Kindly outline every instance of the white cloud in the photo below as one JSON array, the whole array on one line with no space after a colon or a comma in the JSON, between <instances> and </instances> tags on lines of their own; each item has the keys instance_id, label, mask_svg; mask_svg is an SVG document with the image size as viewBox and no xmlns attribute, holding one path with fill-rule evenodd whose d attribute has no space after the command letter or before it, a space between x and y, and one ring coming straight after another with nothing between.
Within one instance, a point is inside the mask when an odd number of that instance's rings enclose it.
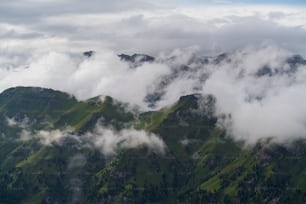
<instances>
[{"instance_id":1,"label":"white cloud","mask_svg":"<svg viewBox=\"0 0 306 204\"><path fill-rule=\"evenodd\" d=\"M21 119L17 120L17 119L13 117L14 118L5 117L6 123L9 127L15 127L24 128L22 129L28 128L30 124L29 125L30 121L29 118L25 117Z\"/></svg>"},{"instance_id":2,"label":"white cloud","mask_svg":"<svg viewBox=\"0 0 306 204\"><path fill-rule=\"evenodd\" d=\"M269 41L291 50L297 53L306 54L305 45L306 23L305 7L257 6L238 6L174 7L144 6L155 2L148 1L137 4L131 0L126 3L100 1L86 2L84 8L77 4L58 2L42 2L37 5L48 7L48 11L44 14L33 12L37 7L31 7L29 2L9 3L3 3L3 9L7 12L2 12L3 17L0 21L0 30L3 30L2 38L0 37L0 53L6 53L10 51L8 56L15 57L21 53L26 53L30 56L33 52L42 51L79 52L91 49L98 50L102 48L113 50L117 53L125 52L129 53L140 52L151 54L156 54L162 51L168 51L178 48L183 48L195 46L199 46L203 52L214 53L232 50L250 44L257 44L263 41ZM9 13L6 11L18 8L30 18L30 24L27 17L21 17L13 12ZM112 10L112 6L106 7L110 4L121 9ZM111 12L105 11L100 7L109 8ZM61 8L70 8L65 10Z\"/></svg>"},{"instance_id":3,"label":"white cloud","mask_svg":"<svg viewBox=\"0 0 306 204\"><path fill-rule=\"evenodd\" d=\"M92 58L88 59L76 58L65 54L57 53L50 53L36 59L25 69L24 68L4 70L0 73L0 89L3 90L10 87L19 86L31 86L48 87L72 93L80 99L86 99L100 95L109 95L124 102L128 102L139 105L145 109L144 99L147 93L154 88L160 77L165 75L170 74L170 68L165 65L157 63L151 64L145 63L138 69L131 69L127 64L123 62L112 52L106 51L96 55Z\"/></svg>"},{"instance_id":4,"label":"white cloud","mask_svg":"<svg viewBox=\"0 0 306 204\"><path fill-rule=\"evenodd\" d=\"M34 139L39 141L41 144L49 146L52 145L67 145L67 139L69 139L71 144L75 143L80 148L94 148L100 151L103 155L108 156L115 156L120 150L127 149L137 148L142 147L146 147L150 150L160 154L164 154L165 152L166 146L161 138L156 135L152 133L148 133L142 130L128 129L124 129L120 131L117 131L110 128L104 127L97 125L93 132L88 132L83 135L75 135L72 130L68 128L65 130L58 130L58 129L49 131L43 130L37 131L33 133L28 130L24 129L21 133L20 139L23 141L26 141Z\"/></svg>"},{"instance_id":5,"label":"white cloud","mask_svg":"<svg viewBox=\"0 0 306 204\"><path fill-rule=\"evenodd\" d=\"M237 139L245 140L248 143L253 143L262 138L273 138L277 142L284 142L299 138L305 138L306 124L306 107L303 103L306 96L303 90L306 88L305 79L305 65L298 68L296 72L289 71L289 68L285 61L291 54L273 47L267 47L261 50L255 49L249 49L243 52L245 54L237 53L230 58L231 62L225 63L214 72L210 76L203 87L203 93L209 93L214 95L217 99L216 110L216 115L229 115L224 121L220 121L227 129L229 134ZM265 65L269 66L274 72L272 76L267 76L258 77L256 73Z\"/></svg>"},{"instance_id":6,"label":"white cloud","mask_svg":"<svg viewBox=\"0 0 306 204\"><path fill-rule=\"evenodd\" d=\"M45 130L34 131L27 129L29 128L23 128L20 134L20 139L21 141L38 140L41 144L49 146L51 146L55 144L62 144L63 140L68 138L76 142L81 142L81 140L76 135L72 134L72 130L69 128L68 128L64 130L53 130L49 131Z\"/></svg>"},{"instance_id":7,"label":"white cloud","mask_svg":"<svg viewBox=\"0 0 306 204\"><path fill-rule=\"evenodd\" d=\"M305 7L257 6L208 6L204 7L162 6L161 2L132 0L126 1L77 1L22 0L18 1L0 1L0 90L19 85L48 87L72 93L80 99L84 99L99 95L109 95L119 100L137 105L144 109L148 109L144 98L148 94L158 90L164 93L156 108L174 103L181 95L201 92L205 94L210 93L217 97L217 114L231 114L231 119L227 127L231 133L239 138L255 141L259 138L275 136L281 140L291 137L303 136L305 111L299 101L304 99L303 89L306 74L302 66L295 73L256 78L255 74L261 67L266 65L277 70L281 69L285 72L288 67L285 62L291 52L306 55L306 16ZM248 46L252 47L231 54L231 61L216 65L212 63L205 65L195 63L186 71L181 71L177 74L181 64L188 63L195 52L210 55L222 52L230 52ZM130 53L141 52L160 56L157 62L142 65L136 69L130 69L127 64L120 61L116 55L124 52ZM96 50L97 54L93 58L85 59L76 54L87 50ZM160 52L168 53L178 47L180 51L171 53L176 59L167 61L167 54L160 54ZM251 48L264 43L276 45ZM162 87L160 82L165 82Z\"/></svg>"},{"instance_id":8,"label":"white cloud","mask_svg":"<svg viewBox=\"0 0 306 204\"><path fill-rule=\"evenodd\" d=\"M165 153L166 146L163 141L159 137L152 133L146 133L145 131L141 130L129 129L125 129L121 131L115 131L110 129L106 129L98 125L93 133L88 133L85 137L92 141L95 147L100 150L103 154L111 156L116 154L120 149L127 149L140 147L145 146L154 151L158 153Z\"/></svg>"},{"instance_id":9,"label":"white cloud","mask_svg":"<svg viewBox=\"0 0 306 204\"><path fill-rule=\"evenodd\" d=\"M169 55L163 55L153 63L145 63L136 68L130 68L128 63L122 62L113 52L105 51L97 54L91 58L73 56L57 53L52 53L38 57L31 63L27 69L22 68L10 70L2 70L0 85L2 90L9 87L19 85L38 86L54 88L75 94L80 100L99 95L109 95L121 101L127 102L140 107L144 110L150 109L145 99L146 95L159 91L163 94L155 109L172 104L178 100L180 96L194 93L211 94L216 97L216 106L215 113L219 118L219 122L227 129L229 134L235 138L245 140L251 144L262 138L274 137L276 142L282 142L305 136L306 126L306 106L302 103L306 97L305 93L306 85L306 65L290 65L287 61L293 54L285 49L267 44L255 47L248 47L228 54L227 59L216 64L213 58L208 58L208 63L200 63L196 61L197 55L183 50L174 52ZM101 146L103 153L116 151L116 146L122 147L144 144L159 144L158 140L152 136L144 136L145 132L125 131L117 133L112 131L97 128L96 132L104 137L94 137L96 146ZM61 136L59 132L46 133L41 131L42 139L46 134L51 141L47 140L42 143L48 143L59 140ZM270 68L270 73L258 76L263 67ZM10 118L7 123L14 125L14 121ZM189 64L188 68L180 65ZM108 145L113 148L107 150Z\"/></svg>"}]
</instances>

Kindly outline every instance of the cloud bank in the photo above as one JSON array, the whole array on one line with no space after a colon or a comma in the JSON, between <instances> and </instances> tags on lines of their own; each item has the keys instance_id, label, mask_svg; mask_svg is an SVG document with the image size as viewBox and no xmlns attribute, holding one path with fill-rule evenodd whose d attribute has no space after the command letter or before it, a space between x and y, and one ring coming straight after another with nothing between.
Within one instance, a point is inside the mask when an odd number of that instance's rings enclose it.
<instances>
[{"instance_id":1,"label":"cloud bank","mask_svg":"<svg viewBox=\"0 0 306 204\"><path fill-rule=\"evenodd\" d=\"M70 52L74 53L89 50L99 51L104 49L112 50L118 54L123 53L131 54L137 52L155 55L162 51L168 52L175 49L184 49L190 47L198 47L205 54L215 54L221 52L226 52L249 45L265 42L271 42L300 54L306 54L305 43L306 16L305 7L281 6L222 5L218 6L207 5L201 6L166 4L161 1L140 0L112 1L90 1L70 0L65 2L44 0L44 1L19 0L15 1L4 1L0 3L0 68L11 68L28 62L28 58L39 53L46 53L52 51L65 53Z\"/></svg>"},{"instance_id":2,"label":"cloud bank","mask_svg":"<svg viewBox=\"0 0 306 204\"><path fill-rule=\"evenodd\" d=\"M81 56L77 58L61 53L50 53L34 60L29 64L27 68L21 67L15 69L1 70L0 75L0 87L1 91L10 87L19 86L29 86L50 87L71 93L81 99L87 99L99 95L110 95L117 99L127 102L140 105L144 107L143 101L147 92L154 88L154 84L158 83L161 76L170 74L170 69L168 66L158 63L151 64L147 63L143 64L140 69L130 69L127 63L122 62L113 52L105 52L97 54L92 59L86 59Z\"/></svg>"},{"instance_id":3,"label":"cloud bank","mask_svg":"<svg viewBox=\"0 0 306 204\"><path fill-rule=\"evenodd\" d=\"M306 123L306 106L304 105L306 84L306 62L301 56L297 56L286 50L269 44L256 47L249 47L216 57L205 57L197 55L193 50L177 50L166 55L162 55L152 63L145 63L135 68L131 68L128 63L122 61L113 53L105 51L90 58L78 57L57 53L51 53L36 60L29 67L2 71L0 86L2 90L9 87L19 85L50 87L72 93L80 99L84 99L98 95L109 95L115 98L138 106L143 110L148 110L152 108L147 100L148 95L159 95L155 102L155 109L176 103L180 96L195 93L204 95L211 94L216 98L216 107L215 114L219 119L219 123L226 128L228 133L238 140L245 140L250 143L255 143L258 139L271 137L280 142L305 137ZM103 138L97 139L96 144L109 144L121 144L123 148L129 139L127 131L116 134L111 131L104 132L100 129L96 130L103 135L120 135L116 141ZM146 138L141 143L148 144L157 138L140 136L144 133L134 132L134 137ZM111 153L115 149L107 150L105 146L103 151ZM8 120L9 124L14 124L14 120ZM56 139L56 131L51 138ZM133 146L133 142L128 144Z\"/></svg>"},{"instance_id":4,"label":"cloud bank","mask_svg":"<svg viewBox=\"0 0 306 204\"><path fill-rule=\"evenodd\" d=\"M172 104L182 95L197 93L214 95L216 99L216 113L220 122L234 138L246 140L252 143L261 138L274 137L279 141L295 138L304 137L306 112L303 104L305 85L305 65L289 63L288 59L295 53L306 56L306 11L305 7L284 6L218 5L194 6L190 4L182 6L153 0L101 1L96 0L88 2L77 0L61 1L39 0L28 0L8 1L4 0L0 4L0 91L16 86L37 86L57 89L73 94L81 100L100 95L109 95L119 100L139 106L142 110L155 109ZM119 60L116 54L125 53L129 54L141 52L158 56L154 63L146 63L132 70L128 64ZM98 52L93 58L84 58L80 53L87 50L94 50ZM201 55L213 56L223 52L231 53L223 59L205 58ZM15 121L7 121L13 126ZM147 106L152 102L154 106Z\"/></svg>"},{"instance_id":5,"label":"cloud bank","mask_svg":"<svg viewBox=\"0 0 306 204\"><path fill-rule=\"evenodd\" d=\"M305 88L306 65L305 61L299 65L288 63L289 54L284 50L267 47L261 50L255 49L249 49L236 53L230 57L230 61L222 64L211 74L203 87L203 93L208 93L213 94L216 98L216 115L220 116L220 122L228 131L228 133L236 139L244 140L249 143L255 143L258 139L267 138L273 138L277 142L285 142L299 138L305 138L306 122L306 107L303 101L306 99Z\"/></svg>"}]
</instances>

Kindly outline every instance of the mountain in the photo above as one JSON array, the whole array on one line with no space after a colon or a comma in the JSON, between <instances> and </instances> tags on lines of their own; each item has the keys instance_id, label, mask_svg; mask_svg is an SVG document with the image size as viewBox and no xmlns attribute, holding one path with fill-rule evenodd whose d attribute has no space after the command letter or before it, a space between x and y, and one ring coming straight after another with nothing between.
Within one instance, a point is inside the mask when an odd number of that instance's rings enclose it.
<instances>
[{"instance_id":1,"label":"mountain","mask_svg":"<svg viewBox=\"0 0 306 204\"><path fill-rule=\"evenodd\" d=\"M121 59L120 60L129 64L130 68L136 68L140 66L144 63L150 63L155 61L155 58L149 55L143 54L137 54L129 55L125 54L121 54L117 56Z\"/></svg>"},{"instance_id":2,"label":"mountain","mask_svg":"<svg viewBox=\"0 0 306 204\"><path fill-rule=\"evenodd\" d=\"M15 87L7 90L0 94L0 172L0 203L304 203L306 199L306 140L299 140L289 145L272 144L269 140L259 141L256 145L248 147L241 142L233 141L218 124L213 112L216 99L210 95L203 96L194 94L180 97L176 103L156 111L140 112L108 96L99 96L80 102L72 96L55 90L32 87Z\"/></svg>"},{"instance_id":3,"label":"mountain","mask_svg":"<svg viewBox=\"0 0 306 204\"><path fill-rule=\"evenodd\" d=\"M156 59L154 57L144 54L137 54L129 55L125 54L121 54L117 56L123 61L135 63L139 62L138 63L148 62L152 62Z\"/></svg>"},{"instance_id":4,"label":"mountain","mask_svg":"<svg viewBox=\"0 0 306 204\"><path fill-rule=\"evenodd\" d=\"M91 57L97 52L91 50L83 52L83 56L90 58Z\"/></svg>"}]
</instances>

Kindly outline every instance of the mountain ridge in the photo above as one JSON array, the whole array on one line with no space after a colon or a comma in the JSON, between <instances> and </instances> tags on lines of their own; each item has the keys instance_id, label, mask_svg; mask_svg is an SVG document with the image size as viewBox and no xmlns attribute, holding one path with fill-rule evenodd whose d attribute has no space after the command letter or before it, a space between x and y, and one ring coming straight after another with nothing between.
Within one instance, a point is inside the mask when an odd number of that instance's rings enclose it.
<instances>
[{"instance_id":1,"label":"mountain ridge","mask_svg":"<svg viewBox=\"0 0 306 204\"><path fill-rule=\"evenodd\" d=\"M171 202L182 203L214 203L259 202L270 203L275 201L282 202L304 202L306 198L306 181L303 175L306 169L306 144L304 139L291 144L291 148L278 144L259 143L249 148L227 136L226 131L217 126L217 119L213 116L214 97L210 96L193 95L183 96L173 105L154 111L135 113L130 111L121 103L109 97L101 99L97 97L82 101L78 101L71 95L49 89L26 87L19 87L7 90L0 94L0 111L2 116L0 126L2 137L0 141L1 175L0 197L4 203L43 203L50 202L65 203L73 201L83 203L102 203L124 202L139 203L150 202L167 203ZM153 152L148 143L139 143L141 137L154 139L153 133L165 143L165 153ZM110 157L102 152L107 138L126 138L116 143L116 154ZM43 137L50 139L60 135L64 138L45 144L40 142ZM58 109L57 113L52 113L52 109L44 109L38 108L49 103ZM121 146L132 140L135 135L140 135L133 141L138 141L137 146ZM25 98L29 101L14 106L15 100ZM26 116L14 119L14 113L23 112ZM20 140L25 130L31 138ZM42 125L38 117L44 118L47 125ZM199 100L208 105L203 108L198 104ZM50 103L49 98L56 99L55 106ZM8 124L7 118L15 121ZM65 131L68 126L73 129ZM30 107L37 111L31 112ZM144 132L151 135L143 136ZM24 126L18 125L24 121Z\"/></svg>"}]
</instances>

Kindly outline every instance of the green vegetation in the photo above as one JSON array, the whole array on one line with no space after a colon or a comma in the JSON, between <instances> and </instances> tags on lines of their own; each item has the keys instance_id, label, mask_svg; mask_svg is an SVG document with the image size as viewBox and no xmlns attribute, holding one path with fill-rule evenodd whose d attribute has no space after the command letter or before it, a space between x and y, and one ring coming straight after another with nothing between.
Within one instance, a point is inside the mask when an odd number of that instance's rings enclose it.
<instances>
[{"instance_id":1,"label":"green vegetation","mask_svg":"<svg viewBox=\"0 0 306 204\"><path fill-rule=\"evenodd\" d=\"M216 120L210 111L199 110L198 101L200 96L193 95L181 97L178 102L173 105L160 110L142 113L134 113L126 110L126 105L116 101L110 97L97 97L82 101L78 101L73 97L67 94L49 89L26 87L20 87L7 90L0 94L0 203L155 203L306 203L306 144L303 140L293 143L290 147L286 147L262 141L252 147L247 148L227 137L224 131L216 126ZM79 136L94 129L97 123L118 130L132 127L159 135L166 144L165 154L160 154L145 146L131 149L119 149L116 155L110 156L102 155L100 149L79 146L71 141L63 144L56 144L45 146L39 143L39 139L25 140L20 139L21 132L25 130L32 132L42 130L50 130L70 128L75 135ZM213 99L208 97L209 105L208 110L213 108ZM8 119L12 120L12 124L8 124Z\"/></svg>"}]
</instances>

